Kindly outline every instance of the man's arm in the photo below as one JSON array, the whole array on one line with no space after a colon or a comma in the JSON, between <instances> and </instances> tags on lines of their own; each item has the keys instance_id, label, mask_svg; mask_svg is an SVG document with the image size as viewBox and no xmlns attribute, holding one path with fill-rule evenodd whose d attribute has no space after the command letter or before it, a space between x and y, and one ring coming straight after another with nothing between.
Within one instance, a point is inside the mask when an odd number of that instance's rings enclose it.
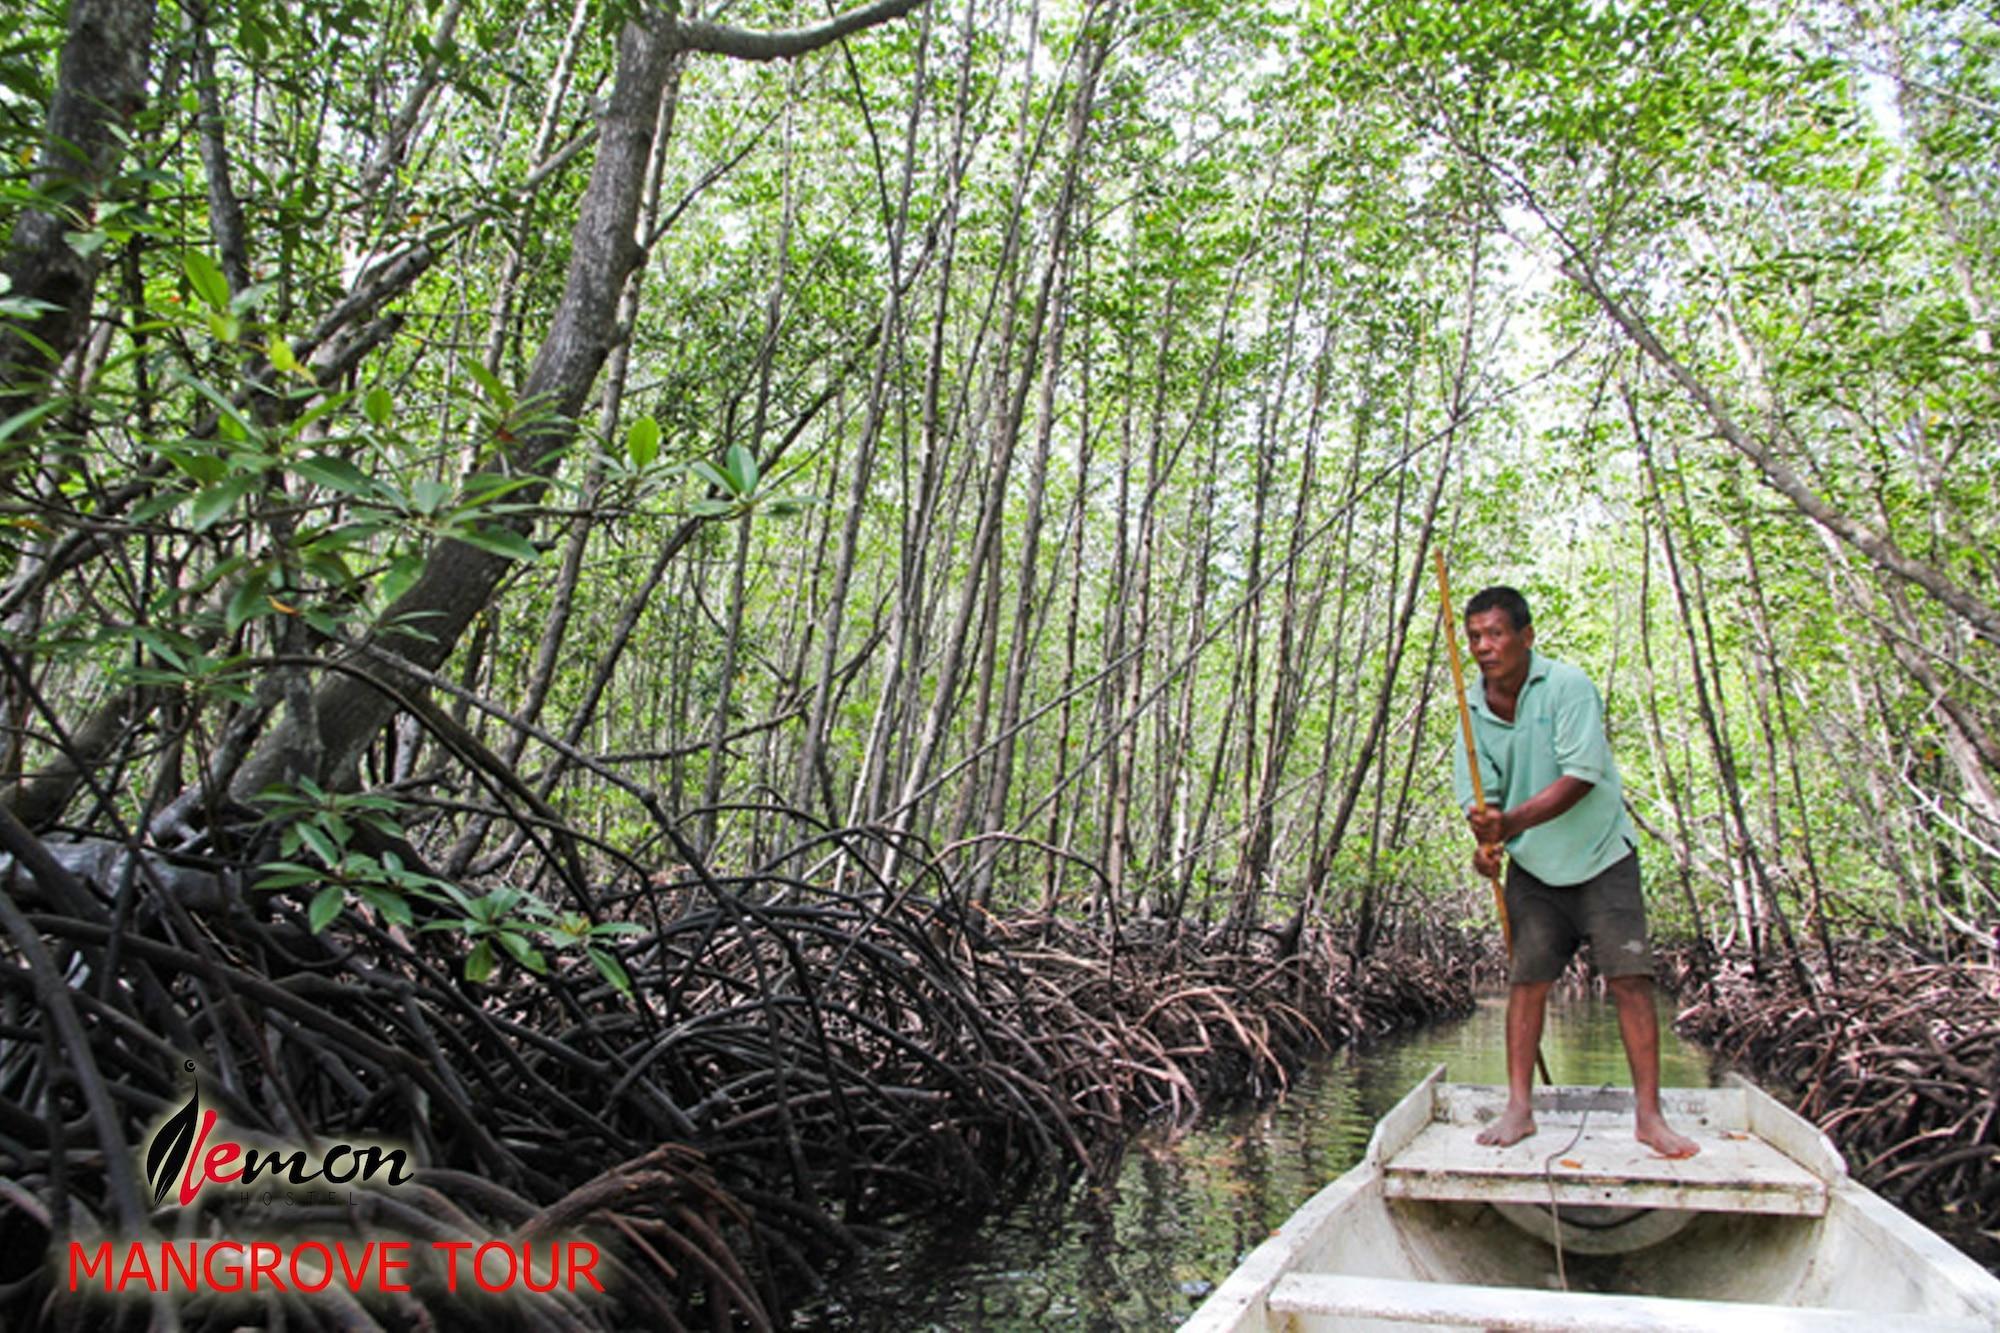
<instances>
[{"instance_id":1,"label":"man's arm","mask_svg":"<svg viewBox=\"0 0 2000 1333\"><path fill-rule=\"evenodd\" d=\"M1616 772L1604 726L1602 701L1595 687L1578 675L1565 675L1556 695L1552 744L1561 776L1530 798L1503 812L1492 806L1469 813L1468 820L1476 837L1484 844L1501 843L1533 827L1554 820L1574 807L1598 783Z\"/></svg>"},{"instance_id":2,"label":"man's arm","mask_svg":"<svg viewBox=\"0 0 2000 1333\"><path fill-rule=\"evenodd\" d=\"M1469 812L1468 821L1476 838L1483 844L1502 843L1526 830L1557 818L1571 809L1588 794L1594 784L1574 776L1566 775L1558 778L1526 801L1504 812L1492 804Z\"/></svg>"}]
</instances>

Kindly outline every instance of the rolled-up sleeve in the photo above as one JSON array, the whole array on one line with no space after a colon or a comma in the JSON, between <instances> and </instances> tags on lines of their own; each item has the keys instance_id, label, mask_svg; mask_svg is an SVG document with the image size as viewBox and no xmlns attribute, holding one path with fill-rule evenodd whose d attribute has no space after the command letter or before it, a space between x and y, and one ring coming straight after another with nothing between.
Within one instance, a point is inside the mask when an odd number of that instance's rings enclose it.
<instances>
[{"instance_id":1,"label":"rolled-up sleeve","mask_svg":"<svg viewBox=\"0 0 2000 1333\"><path fill-rule=\"evenodd\" d=\"M1578 672L1566 679L1554 702L1553 747L1559 773L1596 785L1603 782L1615 772L1615 763L1604 727L1601 698L1594 684Z\"/></svg>"}]
</instances>

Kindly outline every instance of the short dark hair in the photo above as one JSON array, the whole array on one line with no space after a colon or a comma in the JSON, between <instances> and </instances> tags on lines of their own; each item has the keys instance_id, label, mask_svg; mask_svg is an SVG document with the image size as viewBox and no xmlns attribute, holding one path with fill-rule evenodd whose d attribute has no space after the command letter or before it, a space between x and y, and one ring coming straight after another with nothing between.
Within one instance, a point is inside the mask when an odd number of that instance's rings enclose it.
<instances>
[{"instance_id":1,"label":"short dark hair","mask_svg":"<svg viewBox=\"0 0 2000 1333\"><path fill-rule=\"evenodd\" d=\"M1533 623L1527 600L1517 589L1504 585L1493 585L1480 590L1467 602L1464 615L1467 620L1477 614L1497 609L1505 612L1514 631L1526 630Z\"/></svg>"}]
</instances>

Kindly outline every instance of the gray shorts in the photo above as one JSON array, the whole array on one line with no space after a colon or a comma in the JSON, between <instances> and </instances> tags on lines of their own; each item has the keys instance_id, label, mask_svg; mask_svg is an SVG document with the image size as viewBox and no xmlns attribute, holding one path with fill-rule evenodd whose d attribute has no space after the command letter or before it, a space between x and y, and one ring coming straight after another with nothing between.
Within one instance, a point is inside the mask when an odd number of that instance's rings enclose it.
<instances>
[{"instance_id":1,"label":"gray shorts","mask_svg":"<svg viewBox=\"0 0 2000 1333\"><path fill-rule=\"evenodd\" d=\"M1513 984L1552 982L1562 973L1582 941L1589 940L1595 967L1605 977L1652 974L1655 965L1648 943L1636 850L1589 879L1572 886L1549 886L1514 862L1509 862L1505 891L1513 949L1508 977Z\"/></svg>"}]
</instances>

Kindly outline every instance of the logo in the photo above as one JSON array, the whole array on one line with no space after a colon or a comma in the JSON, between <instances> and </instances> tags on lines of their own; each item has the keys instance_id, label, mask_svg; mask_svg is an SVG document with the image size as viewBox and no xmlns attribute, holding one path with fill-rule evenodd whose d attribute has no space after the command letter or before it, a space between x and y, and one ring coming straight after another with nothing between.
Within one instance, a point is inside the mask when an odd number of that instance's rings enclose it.
<instances>
[{"instance_id":1,"label":"logo","mask_svg":"<svg viewBox=\"0 0 2000 1333\"><path fill-rule=\"evenodd\" d=\"M307 1148L260 1149L232 1139L213 1139L220 1119L216 1110L202 1107L197 1078L187 1103L159 1127L144 1155L145 1177L153 1188L152 1205L158 1209L173 1192L180 1207L190 1206L206 1185L250 1187L264 1181L267 1187L281 1181L293 1187L371 1183L382 1177L387 1185L400 1185L412 1178L406 1149L335 1142L315 1155ZM192 1060L183 1065L191 1075L196 1069Z\"/></svg>"},{"instance_id":2,"label":"logo","mask_svg":"<svg viewBox=\"0 0 2000 1333\"><path fill-rule=\"evenodd\" d=\"M272 1239L236 1235L171 1241L149 1236L69 1241L68 1252L69 1291L253 1294L269 1291L319 1293L333 1285L351 1292L410 1292L410 1271L425 1251L401 1237ZM264 1186L259 1202L278 1202L277 1186L404 1184L414 1178L406 1148L334 1142L322 1148L253 1146L218 1133L220 1114L203 1105L196 1079L187 1102L159 1125L141 1155L155 1211L172 1198L179 1207L189 1207L208 1186L242 1189ZM431 1263L449 1294L473 1287L488 1293L604 1292L596 1273L599 1251L592 1241L553 1236L537 1243L496 1238L430 1242ZM282 1201L292 1204L339 1203L336 1191L286 1191ZM197 1068L191 1059L182 1066L191 1076Z\"/></svg>"}]
</instances>

